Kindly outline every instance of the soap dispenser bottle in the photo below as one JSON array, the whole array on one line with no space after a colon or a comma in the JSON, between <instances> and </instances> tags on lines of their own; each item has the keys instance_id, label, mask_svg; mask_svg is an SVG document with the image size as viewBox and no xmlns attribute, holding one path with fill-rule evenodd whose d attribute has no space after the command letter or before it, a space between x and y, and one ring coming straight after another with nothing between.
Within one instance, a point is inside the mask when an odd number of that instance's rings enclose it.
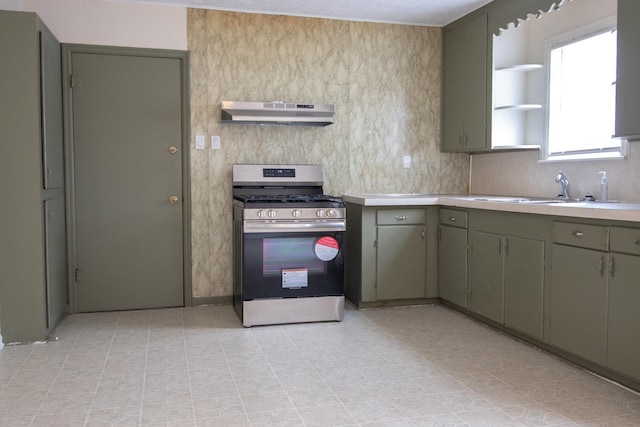
<instances>
[{"instance_id":1,"label":"soap dispenser bottle","mask_svg":"<svg viewBox=\"0 0 640 427\"><path fill-rule=\"evenodd\" d=\"M601 201L603 202L607 202L608 200L608 181L606 173L606 171L601 171L598 173L602 174L601 183Z\"/></svg>"}]
</instances>

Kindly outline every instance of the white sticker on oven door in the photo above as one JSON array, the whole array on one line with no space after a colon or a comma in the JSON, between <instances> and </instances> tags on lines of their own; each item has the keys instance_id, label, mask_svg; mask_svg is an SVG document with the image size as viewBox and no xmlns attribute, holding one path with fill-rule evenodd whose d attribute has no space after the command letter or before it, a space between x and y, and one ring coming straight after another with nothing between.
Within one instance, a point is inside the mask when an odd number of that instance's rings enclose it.
<instances>
[{"instance_id":1,"label":"white sticker on oven door","mask_svg":"<svg viewBox=\"0 0 640 427\"><path fill-rule=\"evenodd\" d=\"M308 268L300 268L296 269L282 269L282 287L287 289L308 287Z\"/></svg>"},{"instance_id":2,"label":"white sticker on oven door","mask_svg":"<svg viewBox=\"0 0 640 427\"><path fill-rule=\"evenodd\" d=\"M329 236L325 236L320 238L315 242L314 249L315 254L320 260L325 261L330 261L336 258L339 252L339 245L336 239Z\"/></svg>"}]
</instances>

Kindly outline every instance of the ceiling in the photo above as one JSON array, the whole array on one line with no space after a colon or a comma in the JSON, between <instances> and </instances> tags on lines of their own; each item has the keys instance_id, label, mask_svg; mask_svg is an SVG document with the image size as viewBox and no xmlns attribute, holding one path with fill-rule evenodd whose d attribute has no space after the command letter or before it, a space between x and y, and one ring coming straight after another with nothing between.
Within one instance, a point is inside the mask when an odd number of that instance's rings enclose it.
<instances>
[{"instance_id":1,"label":"ceiling","mask_svg":"<svg viewBox=\"0 0 640 427\"><path fill-rule=\"evenodd\" d=\"M441 27L490 2L492 0L114 0L141 3L147 3L173 5L229 11L312 17L345 20Z\"/></svg>"}]
</instances>

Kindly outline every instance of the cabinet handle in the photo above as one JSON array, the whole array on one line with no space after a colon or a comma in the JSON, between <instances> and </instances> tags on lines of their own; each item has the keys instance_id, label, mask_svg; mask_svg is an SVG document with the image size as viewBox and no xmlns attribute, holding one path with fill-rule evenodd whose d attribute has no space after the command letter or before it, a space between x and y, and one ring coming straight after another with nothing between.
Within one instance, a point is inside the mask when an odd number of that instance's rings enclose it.
<instances>
[{"instance_id":1,"label":"cabinet handle","mask_svg":"<svg viewBox=\"0 0 640 427\"><path fill-rule=\"evenodd\" d=\"M615 257L611 255L609 263L609 267L610 277L613 278L614 278L615 274Z\"/></svg>"},{"instance_id":2,"label":"cabinet handle","mask_svg":"<svg viewBox=\"0 0 640 427\"><path fill-rule=\"evenodd\" d=\"M508 238L505 238L505 245L504 249L505 251L505 255L509 256L509 242Z\"/></svg>"},{"instance_id":3,"label":"cabinet handle","mask_svg":"<svg viewBox=\"0 0 640 427\"><path fill-rule=\"evenodd\" d=\"M421 231L421 240L424 241L425 237L425 232L423 228Z\"/></svg>"},{"instance_id":4,"label":"cabinet handle","mask_svg":"<svg viewBox=\"0 0 640 427\"><path fill-rule=\"evenodd\" d=\"M454 217L449 217L449 221L451 222L455 222L456 220L456 218ZM639 239L636 243L640 245L640 241Z\"/></svg>"},{"instance_id":5,"label":"cabinet handle","mask_svg":"<svg viewBox=\"0 0 640 427\"><path fill-rule=\"evenodd\" d=\"M578 230L572 232L573 236L578 237L583 237L584 235L584 233L580 231L576 231Z\"/></svg>"},{"instance_id":6,"label":"cabinet handle","mask_svg":"<svg viewBox=\"0 0 640 427\"><path fill-rule=\"evenodd\" d=\"M605 261L604 256L601 256L598 269L602 278L604 275L604 265Z\"/></svg>"},{"instance_id":7,"label":"cabinet handle","mask_svg":"<svg viewBox=\"0 0 640 427\"><path fill-rule=\"evenodd\" d=\"M502 239L498 239L498 254L502 255Z\"/></svg>"},{"instance_id":8,"label":"cabinet handle","mask_svg":"<svg viewBox=\"0 0 640 427\"><path fill-rule=\"evenodd\" d=\"M402 216L398 215L397 217L396 215L396 219L399 221L403 221L407 219L407 217L406 216Z\"/></svg>"},{"instance_id":9,"label":"cabinet handle","mask_svg":"<svg viewBox=\"0 0 640 427\"><path fill-rule=\"evenodd\" d=\"M639 246L640 246L640 239L639 239L635 241L635 244Z\"/></svg>"}]
</instances>

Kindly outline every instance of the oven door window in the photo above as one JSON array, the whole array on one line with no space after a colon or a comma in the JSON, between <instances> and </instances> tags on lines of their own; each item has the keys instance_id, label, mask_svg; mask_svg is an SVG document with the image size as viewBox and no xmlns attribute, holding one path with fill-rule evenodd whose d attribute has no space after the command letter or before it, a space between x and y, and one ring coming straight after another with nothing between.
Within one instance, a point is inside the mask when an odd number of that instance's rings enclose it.
<instances>
[{"instance_id":1,"label":"oven door window","mask_svg":"<svg viewBox=\"0 0 640 427\"><path fill-rule=\"evenodd\" d=\"M264 233L244 235L244 262L243 275L244 299L316 296L343 295L343 283L344 266L342 246L343 232L333 233Z\"/></svg>"}]
</instances>

